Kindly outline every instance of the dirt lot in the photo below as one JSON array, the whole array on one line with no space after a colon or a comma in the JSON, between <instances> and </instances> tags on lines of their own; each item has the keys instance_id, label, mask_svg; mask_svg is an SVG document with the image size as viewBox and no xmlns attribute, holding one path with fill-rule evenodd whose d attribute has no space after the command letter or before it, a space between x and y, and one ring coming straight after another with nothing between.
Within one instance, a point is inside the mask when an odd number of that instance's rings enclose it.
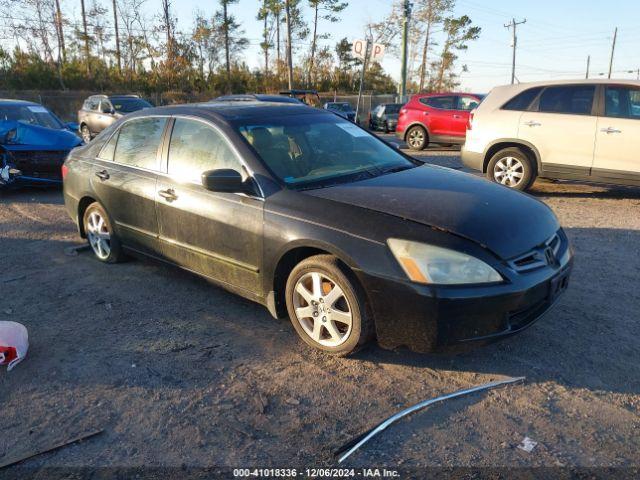
<instances>
[{"instance_id":1,"label":"dirt lot","mask_svg":"<svg viewBox=\"0 0 640 480\"><path fill-rule=\"evenodd\" d=\"M575 268L570 289L553 312L527 331L507 341L461 354L426 355L369 347L354 358L338 359L316 354L301 344L288 321L274 321L266 310L177 269L139 260L117 265L101 265L86 251L72 257L64 250L80 241L64 210L59 190L0 193L0 319L22 322L29 328L31 344L28 358L11 373L0 371L0 462L97 428L105 429L99 437L28 461L23 465L37 469L46 467L201 466L313 467L337 465L331 451L405 405L506 376L527 376L526 383L434 406L390 428L349 459L347 465L404 467L441 466L501 467L506 466L640 467L640 189L595 187L578 184L539 182L532 191L557 213L575 248ZM428 152L422 156L435 163L461 169L457 152ZM530 454L515 448L526 435L539 443Z\"/></svg>"}]
</instances>

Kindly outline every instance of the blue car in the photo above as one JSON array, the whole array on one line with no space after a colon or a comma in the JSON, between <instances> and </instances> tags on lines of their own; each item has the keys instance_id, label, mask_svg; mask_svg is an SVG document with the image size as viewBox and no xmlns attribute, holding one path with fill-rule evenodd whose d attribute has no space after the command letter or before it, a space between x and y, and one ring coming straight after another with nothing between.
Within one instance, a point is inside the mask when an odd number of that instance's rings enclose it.
<instances>
[{"instance_id":1,"label":"blue car","mask_svg":"<svg viewBox=\"0 0 640 480\"><path fill-rule=\"evenodd\" d=\"M83 142L74 132L78 125L64 123L52 112L40 104L25 101L0 99L0 188L10 185L41 184L59 184L62 180L62 166L69 151Z\"/></svg>"}]
</instances>

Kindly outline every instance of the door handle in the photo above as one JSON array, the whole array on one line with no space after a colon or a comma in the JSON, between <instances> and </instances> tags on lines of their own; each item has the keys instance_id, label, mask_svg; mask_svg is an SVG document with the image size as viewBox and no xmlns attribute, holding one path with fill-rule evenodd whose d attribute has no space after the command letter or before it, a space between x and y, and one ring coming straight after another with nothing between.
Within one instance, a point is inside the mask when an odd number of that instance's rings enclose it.
<instances>
[{"instance_id":1,"label":"door handle","mask_svg":"<svg viewBox=\"0 0 640 480\"><path fill-rule=\"evenodd\" d=\"M429 112L425 111L423 113L424 116L428 116L429 114Z\"/></svg>"},{"instance_id":2,"label":"door handle","mask_svg":"<svg viewBox=\"0 0 640 480\"><path fill-rule=\"evenodd\" d=\"M172 202L178 199L178 197L173 189L169 189L165 190L162 190L157 193L162 197L168 202Z\"/></svg>"},{"instance_id":3,"label":"door handle","mask_svg":"<svg viewBox=\"0 0 640 480\"><path fill-rule=\"evenodd\" d=\"M538 122L534 121L529 121L524 123L524 125L531 127L535 127L542 126L542 124Z\"/></svg>"},{"instance_id":4,"label":"door handle","mask_svg":"<svg viewBox=\"0 0 640 480\"><path fill-rule=\"evenodd\" d=\"M608 134L617 133L622 133L622 131L611 127L607 127L609 128L604 128L600 131Z\"/></svg>"},{"instance_id":5,"label":"door handle","mask_svg":"<svg viewBox=\"0 0 640 480\"><path fill-rule=\"evenodd\" d=\"M454 120L455 119L459 119L463 117L459 115L458 115L453 115Z\"/></svg>"},{"instance_id":6,"label":"door handle","mask_svg":"<svg viewBox=\"0 0 640 480\"><path fill-rule=\"evenodd\" d=\"M96 177L103 181L108 180L110 177L109 173L105 170L103 170L95 173Z\"/></svg>"}]
</instances>

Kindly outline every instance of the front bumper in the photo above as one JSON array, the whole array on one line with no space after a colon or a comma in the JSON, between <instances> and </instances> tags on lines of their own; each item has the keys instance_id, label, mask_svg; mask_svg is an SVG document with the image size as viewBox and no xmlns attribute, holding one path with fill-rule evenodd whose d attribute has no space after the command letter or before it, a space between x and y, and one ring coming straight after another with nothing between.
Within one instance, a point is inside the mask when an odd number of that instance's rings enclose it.
<instances>
[{"instance_id":1,"label":"front bumper","mask_svg":"<svg viewBox=\"0 0 640 480\"><path fill-rule=\"evenodd\" d=\"M404 346L416 352L427 352L454 345L488 342L504 338L524 330L540 318L552 307L567 288L573 260L571 259L561 268L554 269L549 267L523 275L514 283L467 287L436 287L372 276L360 271L360 279L369 295L370 305L375 319L378 342L383 348L395 348Z\"/></svg>"}]
</instances>

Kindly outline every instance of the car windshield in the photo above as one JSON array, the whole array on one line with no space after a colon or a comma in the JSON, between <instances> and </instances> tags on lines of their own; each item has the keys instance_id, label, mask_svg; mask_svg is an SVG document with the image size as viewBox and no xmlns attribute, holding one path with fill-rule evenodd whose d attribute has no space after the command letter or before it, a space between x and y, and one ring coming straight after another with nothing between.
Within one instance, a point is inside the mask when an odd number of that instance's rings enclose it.
<instances>
[{"instance_id":1,"label":"car windshield","mask_svg":"<svg viewBox=\"0 0 640 480\"><path fill-rule=\"evenodd\" d=\"M347 103L331 103L333 104L329 104L329 109L334 110L345 112L350 112L352 111L352 107Z\"/></svg>"},{"instance_id":2,"label":"car windshield","mask_svg":"<svg viewBox=\"0 0 640 480\"><path fill-rule=\"evenodd\" d=\"M8 106L0 106L0 121L17 121L29 124L55 129L62 129L66 127L54 114L44 107L40 105L10 105Z\"/></svg>"},{"instance_id":3,"label":"car windshield","mask_svg":"<svg viewBox=\"0 0 640 480\"><path fill-rule=\"evenodd\" d=\"M391 105L386 105L385 110L385 114L398 114L402 105L397 104L389 104Z\"/></svg>"},{"instance_id":4,"label":"car windshield","mask_svg":"<svg viewBox=\"0 0 640 480\"><path fill-rule=\"evenodd\" d=\"M121 98L114 97L110 98L114 108L117 112L130 113L136 111L146 108L152 107L152 105L146 101L142 99L138 98L127 98L125 97Z\"/></svg>"},{"instance_id":5,"label":"car windshield","mask_svg":"<svg viewBox=\"0 0 640 480\"><path fill-rule=\"evenodd\" d=\"M311 114L304 114L271 118L263 122L238 123L237 128L273 173L289 187L296 189L307 188L314 188L363 179L414 167L417 165L376 137L355 125L334 115Z\"/></svg>"}]
</instances>

